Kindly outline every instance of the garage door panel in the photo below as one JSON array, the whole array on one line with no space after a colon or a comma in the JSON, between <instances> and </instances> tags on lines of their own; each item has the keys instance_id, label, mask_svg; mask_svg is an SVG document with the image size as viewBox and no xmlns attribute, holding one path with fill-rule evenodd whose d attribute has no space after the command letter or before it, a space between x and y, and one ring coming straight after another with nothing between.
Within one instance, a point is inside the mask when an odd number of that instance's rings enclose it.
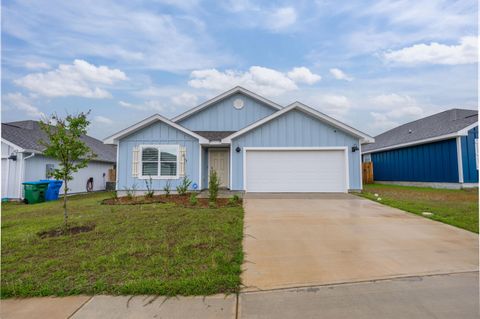
<instances>
[{"instance_id":1,"label":"garage door panel","mask_svg":"<svg viewBox=\"0 0 480 319\"><path fill-rule=\"evenodd\" d=\"M246 190L249 192L345 192L347 188L346 185L345 152L342 150L250 150L246 152Z\"/></svg>"}]
</instances>

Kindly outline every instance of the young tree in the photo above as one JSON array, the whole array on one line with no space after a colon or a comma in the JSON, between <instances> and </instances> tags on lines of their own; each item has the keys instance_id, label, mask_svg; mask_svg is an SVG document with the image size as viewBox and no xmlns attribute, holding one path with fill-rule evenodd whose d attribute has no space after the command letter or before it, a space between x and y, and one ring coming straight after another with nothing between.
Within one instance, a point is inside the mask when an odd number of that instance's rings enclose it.
<instances>
[{"instance_id":1,"label":"young tree","mask_svg":"<svg viewBox=\"0 0 480 319\"><path fill-rule=\"evenodd\" d=\"M41 123L41 127L48 137L48 141L41 141L41 144L46 147L43 154L56 159L59 161L59 168L54 169L52 176L56 179L63 180L64 186L64 196L63 200L64 218L64 225L66 230L68 227L67 201L68 187L68 182L73 179L73 174L82 168L86 167L91 159L97 157L91 150L80 138L87 133L87 128L90 123L87 118L90 112L85 113L82 112L77 115L67 115L66 118L61 118L55 114Z\"/></svg>"}]
</instances>

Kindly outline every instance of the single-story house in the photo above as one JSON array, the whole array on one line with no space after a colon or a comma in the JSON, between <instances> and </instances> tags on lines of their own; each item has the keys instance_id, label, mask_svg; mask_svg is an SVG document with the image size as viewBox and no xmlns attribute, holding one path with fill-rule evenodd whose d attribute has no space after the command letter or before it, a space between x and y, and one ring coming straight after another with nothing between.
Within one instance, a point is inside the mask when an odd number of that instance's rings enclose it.
<instances>
[{"instance_id":1,"label":"single-story house","mask_svg":"<svg viewBox=\"0 0 480 319\"><path fill-rule=\"evenodd\" d=\"M216 171L223 187L233 190L252 192L345 192L362 188L360 145L374 141L372 137L299 102L283 107L259 95L240 87L236 87L179 115L170 120L158 114L149 117L105 139L104 143L117 145L117 188L120 197L127 189L135 188L140 191L146 191L146 181L152 179L154 189L160 192L168 182L174 190L184 176L193 181L191 188L199 190L208 188L209 174L212 169Z\"/></svg>"},{"instance_id":2,"label":"single-story house","mask_svg":"<svg viewBox=\"0 0 480 319\"><path fill-rule=\"evenodd\" d=\"M373 162L374 181L381 182L410 185L457 188L464 187L478 187L478 170L479 166L478 149L478 111L465 109L451 109L400 126L383 133L375 137L375 143L367 145L362 150L364 162Z\"/></svg>"},{"instance_id":3,"label":"single-story house","mask_svg":"<svg viewBox=\"0 0 480 319\"><path fill-rule=\"evenodd\" d=\"M2 123L1 140L1 167L2 171L1 190L1 194L2 198L14 199L19 199L23 198L23 189L22 182L29 181L37 181L41 179L48 179L52 170L58 167L58 161L41 154L44 148L40 143L41 140L47 141L46 135L41 129L38 121L28 120L6 123ZM70 193L75 193L86 192L86 185L89 178L93 177L93 191L104 190L108 174L108 170L115 167L116 159L116 151L115 146L103 144L101 141L89 136L83 136L82 139L92 150L97 156L94 160L90 162L86 168L81 169L73 175L74 179L68 185ZM63 185L60 191L63 192Z\"/></svg>"}]
</instances>

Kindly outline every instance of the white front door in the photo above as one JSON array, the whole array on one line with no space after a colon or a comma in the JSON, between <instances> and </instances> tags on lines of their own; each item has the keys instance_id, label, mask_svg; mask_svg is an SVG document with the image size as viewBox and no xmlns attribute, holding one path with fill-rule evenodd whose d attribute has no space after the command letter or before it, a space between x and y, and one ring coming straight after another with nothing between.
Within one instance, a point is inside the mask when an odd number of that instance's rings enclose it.
<instances>
[{"instance_id":1,"label":"white front door","mask_svg":"<svg viewBox=\"0 0 480 319\"><path fill-rule=\"evenodd\" d=\"M218 176L220 180L220 187L228 187L229 183L229 149L209 149L209 176L212 169L216 171Z\"/></svg>"},{"instance_id":2,"label":"white front door","mask_svg":"<svg viewBox=\"0 0 480 319\"><path fill-rule=\"evenodd\" d=\"M348 188L348 175L345 149L322 149L302 150L266 149L264 150L247 150L245 158L246 162L246 169L244 183L245 190L248 192L347 192Z\"/></svg>"}]
</instances>

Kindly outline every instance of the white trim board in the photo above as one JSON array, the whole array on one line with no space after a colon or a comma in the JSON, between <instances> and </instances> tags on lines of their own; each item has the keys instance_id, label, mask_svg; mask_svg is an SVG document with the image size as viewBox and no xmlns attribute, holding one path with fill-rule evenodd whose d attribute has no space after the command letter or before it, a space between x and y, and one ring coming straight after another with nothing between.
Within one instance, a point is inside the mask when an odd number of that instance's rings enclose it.
<instances>
[{"instance_id":1,"label":"white trim board","mask_svg":"<svg viewBox=\"0 0 480 319\"><path fill-rule=\"evenodd\" d=\"M468 135L468 131L474 127L478 126L478 121L456 132L448 134L438 136L424 139L414 141L388 146L381 148L362 152L362 154L366 154L375 153L383 151L401 148L405 147L418 145L425 144L433 142L445 140L449 139Z\"/></svg>"},{"instance_id":2,"label":"white trim board","mask_svg":"<svg viewBox=\"0 0 480 319\"><path fill-rule=\"evenodd\" d=\"M281 110L283 107L267 99L240 86L237 86L205 102L177 116L172 119L173 122L177 122L190 116L202 110L219 101L237 93L241 93L254 99L264 103L277 110Z\"/></svg>"},{"instance_id":3,"label":"white trim board","mask_svg":"<svg viewBox=\"0 0 480 319\"><path fill-rule=\"evenodd\" d=\"M459 180L459 183L463 183L464 182L463 169L462 155L461 138L460 136L457 136L456 139L457 161L458 171Z\"/></svg>"},{"instance_id":4,"label":"white trim board","mask_svg":"<svg viewBox=\"0 0 480 319\"><path fill-rule=\"evenodd\" d=\"M174 128L179 130L199 140L199 143L207 144L210 142L203 137L172 121L164 117L159 114L155 114L151 116L126 128L104 139L103 142L105 144L116 144L118 140L135 132L156 122L159 121L171 126Z\"/></svg>"},{"instance_id":5,"label":"white trim board","mask_svg":"<svg viewBox=\"0 0 480 319\"><path fill-rule=\"evenodd\" d=\"M266 123L284 114L293 110L299 110L320 120L332 126L350 134L356 137L361 139L360 143L374 143L374 138L345 124L326 115L299 102L295 102L281 110L276 112L271 115L264 118L244 128L225 138L220 142L225 143L231 143L232 139L244 134Z\"/></svg>"},{"instance_id":6,"label":"white trim board","mask_svg":"<svg viewBox=\"0 0 480 319\"><path fill-rule=\"evenodd\" d=\"M249 151L323 151L321 150L330 151L344 151L345 163L345 193L347 193L350 188L350 184L349 183L350 179L349 172L349 148L345 146L340 146L336 147L244 147L242 156L243 166L243 190L248 193L247 184L247 180L246 176L247 174L246 167L247 169L246 158L246 152Z\"/></svg>"}]
</instances>

